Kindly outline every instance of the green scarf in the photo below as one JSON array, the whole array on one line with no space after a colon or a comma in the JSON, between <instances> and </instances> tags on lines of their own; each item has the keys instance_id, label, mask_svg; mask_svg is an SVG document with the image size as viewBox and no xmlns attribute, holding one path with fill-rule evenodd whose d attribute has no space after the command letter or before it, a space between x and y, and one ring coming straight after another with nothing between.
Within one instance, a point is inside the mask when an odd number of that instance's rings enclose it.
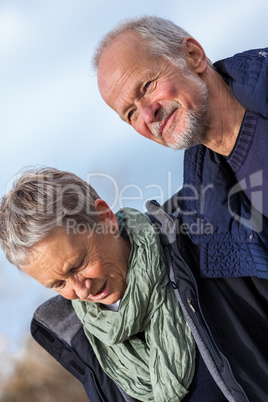
<instances>
[{"instance_id":1,"label":"green scarf","mask_svg":"<svg viewBox=\"0 0 268 402\"><path fill-rule=\"evenodd\" d=\"M147 216L133 209L126 208L119 211L116 215L121 229L126 230L132 246L127 277L127 289L120 303L118 312L104 309L99 303L93 303L74 300L72 305L83 325L85 333L104 371L129 395L141 401L174 402L180 401L186 394L194 373L195 348L194 341L170 283L160 241L150 220ZM146 343L135 335L140 332L144 332Z\"/></svg>"}]
</instances>

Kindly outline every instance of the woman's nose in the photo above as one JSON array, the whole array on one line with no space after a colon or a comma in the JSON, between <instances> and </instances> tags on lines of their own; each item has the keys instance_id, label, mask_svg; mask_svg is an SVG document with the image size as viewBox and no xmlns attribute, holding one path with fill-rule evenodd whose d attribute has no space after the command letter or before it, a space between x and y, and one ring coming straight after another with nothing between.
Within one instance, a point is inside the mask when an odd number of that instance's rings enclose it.
<instances>
[{"instance_id":1,"label":"woman's nose","mask_svg":"<svg viewBox=\"0 0 268 402\"><path fill-rule=\"evenodd\" d=\"M77 296L80 300L85 300L89 297L92 281L91 279L80 276L79 278L75 278L72 285Z\"/></svg>"}]
</instances>

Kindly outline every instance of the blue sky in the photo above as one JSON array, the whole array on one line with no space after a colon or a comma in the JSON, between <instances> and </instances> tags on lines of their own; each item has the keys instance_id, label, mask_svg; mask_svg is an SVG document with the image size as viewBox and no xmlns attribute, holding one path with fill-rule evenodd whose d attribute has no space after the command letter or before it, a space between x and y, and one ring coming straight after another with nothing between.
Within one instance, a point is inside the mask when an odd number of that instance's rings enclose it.
<instances>
[{"instance_id":1,"label":"blue sky","mask_svg":"<svg viewBox=\"0 0 268 402\"><path fill-rule=\"evenodd\" d=\"M103 102L97 90L96 78L89 64L97 42L103 34L123 18L149 14L161 16L170 19L191 33L202 45L212 62L250 48L267 46L268 28L267 24L268 4L266 0L237 0L215 1L211 0L166 1L150 0L142 1L78 0L74 1L62 0L0 0L0 117L1 148L0 197L6 192L12 179L23 167L50 166L71 171L86 179L88 174L92 174L92 182L101 196L111 204L114 210L123 205L142 209L146 199L157 198L160 202L169 197L182 183L182 166L183 152L166 149L139 136L116 116ZM27 331L32 312L41 301L51 295L40 286L19 273L7 263L0 252L0 351L4 348L3 337L18 342Z\"/></svg>"}]
</instances>

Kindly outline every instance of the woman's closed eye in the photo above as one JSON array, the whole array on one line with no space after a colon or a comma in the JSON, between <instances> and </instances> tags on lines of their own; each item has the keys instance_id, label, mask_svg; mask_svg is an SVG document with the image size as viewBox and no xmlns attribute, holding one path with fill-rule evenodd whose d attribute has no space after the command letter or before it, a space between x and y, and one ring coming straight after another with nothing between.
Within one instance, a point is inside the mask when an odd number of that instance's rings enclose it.
<instances>
[{"instance_id":1,"label":"woman's closed eye","mask_svg":"<svg viewBox=\"0 0 268 402\"><path fill-rule=\"evenodd\" d=\"M53 289L56 291L58 291L64 288L66 284L66 281L64 280L57 282L53 285Z\"/></svg>"}]
</instances>

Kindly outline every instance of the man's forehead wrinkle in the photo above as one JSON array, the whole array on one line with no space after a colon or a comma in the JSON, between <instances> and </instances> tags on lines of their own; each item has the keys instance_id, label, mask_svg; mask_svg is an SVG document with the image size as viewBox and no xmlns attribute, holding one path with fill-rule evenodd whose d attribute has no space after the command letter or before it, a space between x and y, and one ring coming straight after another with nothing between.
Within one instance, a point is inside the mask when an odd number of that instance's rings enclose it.
<instances>
[{"instance_id":1,"label":"man's forehead wrinkle","mask_svg":"<svg viewBox=\"0 0 268 402\"><path fill-rule=\"evenodd\" d=\"M104 99L109 100L109 102L115 102L117 98L121 95L121 91L123 90L123 85L121 85L122 80L123 82L123 77L120 71L120 69L116 69L116 71L113 71L111 75L105 79L105 83L104 87L103 94Z\"/></svg>"}]
</instances>

